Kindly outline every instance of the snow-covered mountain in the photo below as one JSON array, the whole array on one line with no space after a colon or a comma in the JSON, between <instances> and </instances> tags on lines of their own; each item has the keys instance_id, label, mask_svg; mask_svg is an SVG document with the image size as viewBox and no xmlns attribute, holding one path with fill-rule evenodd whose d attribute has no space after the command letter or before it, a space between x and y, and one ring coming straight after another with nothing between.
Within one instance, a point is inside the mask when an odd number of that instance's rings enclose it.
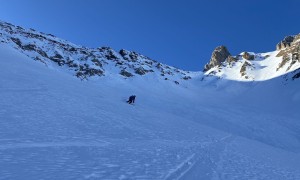
<instances>
[{"instance_id":1,"label":"snow-covered mountain","mask_svg":"<svg viewBox=\"0 0 300 180\"><path fill-rule=\"evenodd\" d=\"M81 79L87 79L102 76L121 76L128 78L136 76L151 75L161 79L172 81L178 84L180 81L190 80L190 73L158 62L136 52L123 49L116 51L109 47L89 48L73 44L65 40L60 39L50 34L38 32L33 29L25 29L19 26L15 26L9 23L3 22L0 21L0 41L11 46L35 60L44 63L45 65L59 69L67 69L71 74L76 76Z\"/></svg>"},{"instance_id":2,"label":"snow-covered mountain","mask_svg":"<svg viewBox=\"0 0 300 180\"><path fill-rule=\"evenodd\" d=\"M159 179L186 179L190 180L207 179L219 180L236 179L257 179L290 180L300 179L300 114L298 106L300 102L300 89L298 69L299 63L296 56L297 36L283 40L276 51L262 54L244 53L238 56L230 56L228 49L222 46L217 48L204 72L187 72L160 63L134 52L122 50L118 52L110 48L92 49L76 45L53 36L1 22L0 41L0 179ZM133 106L126 103L128 96L133 94L137 96L136 102ZM247 66L243 68L244 63L254 64L252 68Z\"/></svg>"},{"instance_id":3,"label":"snow-covered mountain","mask_svg":"<svg viewBox=\"0 0 300 180\"><path fill-rule=\"evenodd\" d=\"M66 69L73 75L81 79L86 79L104 76L122 76L126 78L137 76L154 76L158 79L169 80L179 84L180 82L189 80L196 76L202 75L202 72L195 73L178 69L158 62L136 52L123 49L116 51L109 47L89 48L74 44L56 37L54 35L38 32L33 29L27 29L4 22L0 21L0 41L11 46L35 60L43 63L49 67L60 69ZM210 76L232 80L245 81L261 81L271 79L294 71L293 79L299 77L300 60L299 56L300 50L300 35L295 36L288 36L278 43L276 47L276 51L264 53L243 52L237 56L232 56L225 46L220 46L215 49L209 62L204 69L205 73L203 79Z\"/></svg>"},{"instance_id":4,"label":"snow-covered mountain","mask_svg":"<svg viewBox=\"0 0 300 180\"><path fill-rule=\"evenodd\" d=\"M215 49L212 55L210 62L205 66L204 70L206 76L215 76L226 79L240 81L262 81L267 80L281 76L289 73L294 72L292 79L300 78L300 56L299 58L300 50L300 35L295 36L288 36L283 39L276 47L276 51L263 53L244 52L233 57L225 46L220 46Z\"/></svg>"}]
</instances>

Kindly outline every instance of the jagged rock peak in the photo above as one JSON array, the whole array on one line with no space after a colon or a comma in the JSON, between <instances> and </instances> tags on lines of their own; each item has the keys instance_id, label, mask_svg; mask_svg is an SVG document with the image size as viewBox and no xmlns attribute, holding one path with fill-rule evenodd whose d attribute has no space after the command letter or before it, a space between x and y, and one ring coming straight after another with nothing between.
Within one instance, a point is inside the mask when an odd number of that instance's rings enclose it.
<instances>
[{"instance_id":1,"label":"jagged rock peak","mask_svg":"<svg viewBox=\"0 0 300 180\"><path fill-rule=\"evenodd\" d=\"M204 72L207 71L213 67L218 66L220 66L222 63L223 62L231 55L227 48L226 47L222 45L223 46L220 46L216 47L212 54L211 58L209 63L205 65L204 70Z\"/></svg>"},{"instance_id":2,"label":"jagged rock peak","mask_svg":"<svg viewBox=\"0 0 300 180\"><path fill-rule=\"evenodd\" d=\"M277 44L276 49L276 50L280 50L287 47L290 47L292 42L294 41L295 37L294 35L290 36L287 36L281 41Z\"/></svg>"}]
</instances>

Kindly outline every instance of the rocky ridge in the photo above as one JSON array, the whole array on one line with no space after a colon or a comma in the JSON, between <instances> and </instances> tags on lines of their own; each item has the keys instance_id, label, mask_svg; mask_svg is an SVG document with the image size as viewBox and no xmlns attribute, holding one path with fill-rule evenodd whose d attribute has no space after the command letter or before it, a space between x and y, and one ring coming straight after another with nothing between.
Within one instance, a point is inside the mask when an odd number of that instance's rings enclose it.
<instances>
[{"instance_id":1,"label":"rocky ridge","mask_svg":"<svg viewBox=\"0 0 300 180\"><path fill-rule=\"evenodd\" d=\"M190 72L184 71L158 62L136 52L123 49L117 51L109 47L89 48L82 46L76 45L67 41L58 38L51 34L47 34L31 29L27 29L4 22L0 21L0 43L4 43L12 46L34 60L41 62L50 67L58 67L62 69L67 69L68 72L82 80L87 80L91 78L107 76L113 76L117 75L126 78L131 78L137 76L145 76L149 75L156 76L160 79L172 81L177 84L181 81L185 81L191 79Z\"/></svg>"},{"instance_id":2,"label":"rocky ridge","mask_svg":"<svg viewBox=\"0 0 300 180\"><path fill-rule=\"evenodd\" d=\"M239 80L256 80L256 74L262 74L264 68L266 68L264 64L269 63L267 64L277 63L276 68L268 67L269 73L283 75L292 71L298 71L300 64L299 54L300 52L300 34L295 36L288 36L286 37L276 45L276 51L268 53L260 53L244 52L233 57L225 46L220 46L216 48L213 52L209 63L204 67L205 77L216 76L220 78L224 77L228 77L228 71L232 74L240 74L234 79ZM298 78L296 74L292 79ZM237 73L233 72L233 71L239 72Z\"/></svg>"},{"instance_id":3,"label":"rocky ridge","mask_svg":"<svg viewBox=\"0 0 300 180\"><path fill-rule=\"evenodd\" d=\"M287 66L286 71L289 71L292 67L295 64L300 62L299 56L300 52L300 33L299 35L293 36L288 36L290 41L287 46L281 45L279 48L277 44L277 50L280 52L275 56L280 57L282 57L282 61L279 65L277 69L277 71L285 67L283 66ZM286 42L286 41L287 36L284 40L279 43L280 44L285 44L282 42Z\"/></svg>"},{"instance_id":4,"label":"rocky ridge","mask_svg":"<svg viewBox=\"0 0 300 180\"><path fill-rule=\"evenodd\" d=\"M126 79L143 76L152 76L162 80L171 81L176 84L180 84L195 77L196 73L181 70L158 62L148 57L136 52L123 49L117 51L109 47L89 48L71 43L65 40L59 39L53 35L35 31L34 29L27 29L4 22L0 21L0 43L6 44L13 47L27 56L48 66L66 70L69 73L82 80L87 80L93 78L99 78L107 76L119 76ZM268 53L262 53L244 52L233 57L226 46L218 46L213 52L209 63L205 65L203 79L212 77L251 81L258 80L263 80L283 75L292 72L296 72L291 79L297 79L300 75L297 73L300 66L299 54L300 52L300 35L288 36L278 43L276 47L276 51ZM272 74L270 77L258 78L256 74ZM275 62L276 68L273 67Z\"/></svg>"}]
</instances>

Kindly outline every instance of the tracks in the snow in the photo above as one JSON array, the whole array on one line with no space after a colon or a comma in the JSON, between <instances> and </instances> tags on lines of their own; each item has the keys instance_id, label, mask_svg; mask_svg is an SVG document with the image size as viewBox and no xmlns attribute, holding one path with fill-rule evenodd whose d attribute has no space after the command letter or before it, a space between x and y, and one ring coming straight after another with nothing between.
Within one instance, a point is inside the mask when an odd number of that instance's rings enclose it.
<instances>
[{"instance_id":1,"label":"tracks in the snow","mask_svg":"<svg viewBox=\"0 0 300 180\"><path fill-rule=\"evenodd\" d=\"M217 163L219 160L219 155L225 148L226 144L233 140L233 135L228 135L214 142L208 142L204 147L200 147L195 154L193 154L180 164L179 164L177 168L170 172L165 178L166 180L170 180L177 179L183 180L188 179L186 180L197 179L211 179L215 169L216 169Z\"/></svg>"}]
</instances>

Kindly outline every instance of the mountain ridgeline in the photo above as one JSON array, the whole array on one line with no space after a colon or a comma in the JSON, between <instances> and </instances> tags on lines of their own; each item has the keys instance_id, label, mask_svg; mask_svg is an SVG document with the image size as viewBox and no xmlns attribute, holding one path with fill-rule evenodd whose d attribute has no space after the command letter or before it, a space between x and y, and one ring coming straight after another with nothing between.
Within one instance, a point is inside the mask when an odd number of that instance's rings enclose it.
<instances>
[{"instance_id":1,"label":"mountain ridgeline","mask_svg":"<svg viewBox=\"0 0 300 180\"><path fill-rule=\"evenodd\" d=\"M278 43L276 47L276 51L264 53L243 52L236 56L232 56L228 49L224 46L220 46L216 48L213 52L209 63L205 65L204 70L206 76L216 76L220 78L224 77L230 79L244 81L265 80L280 76L285 74L290 75L293 80L300 77L300 56L299 58L300 50L300 34L295 36L288 36Z\"/></svg>"},{"instance_id":2,"label":"mountain ridgeline","mask_svg":"<svg viewBox=\"0 0 300 180\"><path fill-rule=\"evenodd\" d=\"M66 69L75 76L83 80L86 80L90 78L106 76L114 76L118 75L125 78L129 78L137 76L144 76L150 74L154 75L163 80L174 81L177 85L181 79L185 81L191 79L190 72L184 71L158 62L136 52L123 49L116 51L109 47L89 48L82 46L76 45L67 41L58 38L53 35L35 31L34 29L25 29L19 26L12 25L12 24L0 21L0 42L8 44L29 57L46 65L46 66Z\"/></svg>"},{"instance_id":3,"label":"mountain ridgeline","mask_svg":"<svg viewBox=\"0 0 300 180\"><path fill-rule=\"evenodd\" d=\"M209 63L204 66L204 73L198 73L181 70L177 68L160 63L136 52L123 49L117 51L109 47L89 48L71 43L65 40L60 39L50 34L38 32L33 29L27 29L4 22L0 21L0 43L4 43L15 48L29 57L44 64L49 67L63 69L82 80L106 76L119 76L125 78L129 78L143 76L153 76L161 80L172 81L177 84L203 75L200 79L205 80L217 77L217 79L227 79L241 81L245 81L266 80L287 74L292 74L284 78L295 79L300 77L300 62L299 58L300 48L300 35L294 36L288 36L277 44L276 51L265 53L260 53L244 52L235 56L231 55L228 49L224 46L217 47L213 52Z\"/></svg>"}]
</instances>

